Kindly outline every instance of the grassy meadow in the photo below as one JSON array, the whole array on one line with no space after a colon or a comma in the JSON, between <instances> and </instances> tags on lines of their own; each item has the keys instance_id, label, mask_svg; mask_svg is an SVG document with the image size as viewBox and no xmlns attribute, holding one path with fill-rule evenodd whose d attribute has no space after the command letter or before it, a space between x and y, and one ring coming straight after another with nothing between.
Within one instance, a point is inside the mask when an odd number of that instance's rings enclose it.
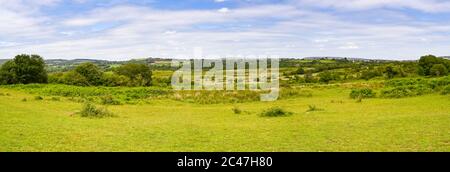
<instances>
[{"instance_id":1,"label":"grassy meadow","mask_svg":"<svg viewBox=\"0 0 450 172\"><path fill-rule=\"evenodd\" d=\"M300 96L292 96L273 102L250 101L234 103L224 102L205 104L182 101L169 96L161 97L145 97L133 103L125 103L118 105L97 105L106 107L116 115L110 118L83 118L76 114L83 107L83 102L73 98L69 95L62 96L46 91L49 86L54 90L63 85L40 85L28 86L20 85L0 87L0 151L163 151L446 151L450 151L450 96L434 93L418 96L398 98L372 98L357 100L349 98L352 84L340 84L320 87L316 86L293 88ZM261 112L270 107L279 107L293 114L281 117L261 117ZM126 90L119 93L116 94L127 94ZM240 113L236 113L233 109L239 109ZM353 85L365 85L358 82ZM110 88L116 90L126 88ZM304 96L301 92L308 92ZM90 87L79 87L85 89Z\"/></svg>"},{"instance_id":2,"label":"grassy meadow","mask_svg":"<svg viewBox=\"0 0 450 172\"><path fill-rule=\"evenodd\" d=\"M450 78L449 74L450 60L429 55L417 61L392 61L333 59L282 59L279 64L280 78L280 97L274 102L260 102L260 95L268 92L244 90L240 91L207 90L177 91L171 88L171 76L177 68L170 66L170 60L147 59L125 62L89 61L83 63L79 60L67 61L45 61L39 56L18 55L13 60L5 62L0 68L0 152L57 151L168 151L172 152L185 151L270 151L285 151L289 152L308 151L364 151L450 152ZM210 70L204 67L203 72Z\"/></svg>"}]
</instances>

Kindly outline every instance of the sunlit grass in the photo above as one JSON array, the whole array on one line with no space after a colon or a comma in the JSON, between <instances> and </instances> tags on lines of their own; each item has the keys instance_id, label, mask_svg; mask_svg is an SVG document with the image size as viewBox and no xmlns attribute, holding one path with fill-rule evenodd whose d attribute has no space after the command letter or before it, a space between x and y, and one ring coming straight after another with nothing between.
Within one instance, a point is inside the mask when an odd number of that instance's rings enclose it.
<instances>
[{"instance_id":1,"label":"sunlit grass","mask_svg":"<svg viewBox=\"0 0 450 172\"><path fill-rule=\"evenodd\" d=\"M283 99L275 102L250 102L237 104L245 113L235 114L232 109L236 104L214 104L204 105L164 99L151 99L148 104L111 106L107 108L117 116L113 118L84 118L77 115L83 105L63 98L59 101L52 101L50 97L43 97L45 100L34 100L35 95L15 90L1 88L0 92L5 94L0 97L0 151L450 151L450 96L435 94L423 96L398 99L364 99L360 104L349 98L350 89L338 88L315 88L311 97ZM270 107L279 107L293 114L288 116L271 118L261 117L260 113ZM308 111L310 105L320 107L321 111ZM29 101L23 102L24 97Z\"/></svg>"}]
</instances>

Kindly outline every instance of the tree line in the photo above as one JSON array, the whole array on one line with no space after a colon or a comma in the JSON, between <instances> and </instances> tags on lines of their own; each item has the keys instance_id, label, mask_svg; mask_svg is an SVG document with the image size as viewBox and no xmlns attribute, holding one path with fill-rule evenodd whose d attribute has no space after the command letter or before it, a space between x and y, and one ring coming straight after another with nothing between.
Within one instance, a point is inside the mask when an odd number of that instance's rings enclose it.
<instances>
[{"instance_id":1,"label":"tree line","mask_svg":"<svg viewBox=\"0 0 450 172\"><path fill-rule=\"evenodd\" d=\"M89 62L80 64L73 69L66 72L55 72L48 74L45 63L42 57L38 55L31 55L21 54L3 64L0 69L0 85L11 84L48 83L53 83L82 86L128 86L132 87L139 86L148 86L152 85L152 71L149 65L143 63L131 62L119 66L109 71L105 71L95 64ZM419 61L405 61L401 62L395 61L388 61L384 62L374 61L355 62L344 59L324 63L318 60L314 60L310 62L304 62L297 64L293 61L285 60L280 63L281 66L291 67L299 65L297 69L284 75L290 78L288 82L299 83L328 83L336 81L347 81L360 79L367 80L382 77L389 79L397 77L424 76L430 77L437 76L445 76L449 74L450 66L450 60L431 55L421 56ZM171 82L167 79L156 78L154 82L166 84Z\"/></svg>"},{"instance_id":2,"label":"tree line","mask_svg":"<svg viewBox=\"0 0 450 172\"><path fill-rule=\"evenodd\" d=\"M314 60L310 62L303 62L293 71L284 73L285 76L289 78L289 83L327 83L339 81L364 80L370 80L374 78L382 78L387 79L422 76L429 77L437 77L449 75L450 65L450 60L437 57L433 55L427 55L422 57L417 61L372 61L354 62L347 60L335 60L331 62L322 62L319 60ZM292 62L291 67L296 63Z\"/></svg>"},{"instance_id":3,"label":"tree line","mask_svg":"<svg viewBox=\"0 0 450 172\"><path fill-rule=\"evenodd\" d=\"M113 69L111 72L106 72L96 65L89 62L80 64L73 69L67 72L61 72L48 74L45 68L45 63L42 57L38 55L29 55L23 54L15 56L15 58L4 63L0 69L0 84L4 85L7 84L18 84L41 83L54 83L71 85L84 86L148 86L152 85L152 73L151 69L147 64L137 63L131 63L125 64Z\"/></svg>"}]
</instances>

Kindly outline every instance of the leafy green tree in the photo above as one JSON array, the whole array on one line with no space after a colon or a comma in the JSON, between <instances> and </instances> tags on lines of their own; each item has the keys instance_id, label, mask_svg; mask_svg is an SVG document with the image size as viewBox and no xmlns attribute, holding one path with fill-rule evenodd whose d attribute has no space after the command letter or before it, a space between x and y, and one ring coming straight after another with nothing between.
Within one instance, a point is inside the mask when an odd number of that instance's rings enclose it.
<instances>
[{"instance_id":1,"label":"leafy green tree","mask_svg":"<svg viewBox=\"0 0 450 172\"><path fill-rule=\"evenodd\" d=\"M15 65L14 61L11 60L6 62L1 66L0 71L0 84L4 85L7 84L13 84L17 83L17 79L15 71Z\"/></svg>"},{"instance_id":2,"label":"leafy green tree","mask_svg":"<svg viewBox=\"0 0 450 172\"><path fill-rule=\"evenodd\" d=\"M315 83L316 81L315 77L313 76L312 71L308 70L308 72L307 70L304 76L304 79L305 83Z\"/></svg>"},{"instance_id":3,"label":"leafy green tree","mask_svg":"<svg viewBox=\"0 0 450 172\"><path fill-rule=\"evenodd\" d=\"M339 76L334 73L329 71L324 71L326 72L323 72L319 74L319 79L320 77L319 81L325 83L330 83L328 82L339 80Z\"/></svg>"},{"instance_id":4,"label":"leafy green tree","mask_svg":"<svg viewBox=\"0 0 450 172\"><path fill-rule=\"evenodd\" d=\"M106 72L108 73L104 73L103 80L103 82L102 82L104 86L114 87L117 86L126 86L130 85L130 79L128 77L121 75L119 75L114 73Z\"/></svg>"},{"instance_id":5,"label":"leafy green tree","mask_svg":"<svg viewBox=\"0 0 450 172\"><path fill-rule=\"evenodd\" d=\"M103 74L103 73L99 67L93 63L87 62L88 63L83 63L77 66L74 71L75 72L84 77L88 85L101 85L101 81ZM75 84L78 85L80 84ZM84 84L83 82L82 84Z\"/></svg>"},{"instance_id":6,"label":"leafy green tree","mask_svg":"<svg viewBox=\"0 0 450 172\"><path fill-rule=\"evenodd\" d=\"M435 66L434 64L430 70L430 75L435 76L444 76L448 74L448 71L445 65L441 64L435 64Z\"/></svg>"},{"instance_id":7,"label":"leafy green tree","mask_svg":"<svg viewBox=\"0 0 450 172\"><path fill-rule=\"evenodd\" d=\"M428 55L426 56L422 56L419 61L419 65L421 69L423 75L428 75L430 74L430 70L433 65L437 63L438 63L437 58L436 56L432 55Z\"/></svg>"},{"instance_id":8,"label":"leafy green tree","mask_svg":"<svg viewBox=\"0 0 450 172\"><path fill-rule=\"evenodd\" d=\"M363 71L359 77L360 78L365 80L369 80L371 79L382 75L381 73L375 70L365 70L367 71Z\"/></svg>"},{"instance_id":9,"label":"leafy green tree","mask_svg":"<svg viewBox=\"0 0 450 172\"><path fill-rule=\"evenodd\" d=\"M120 75L126 76L130 79L133 86L150 86L152 81L152 73L151 69L148 65L144 64L134 63L128 63L130 64L125 64L115 69L115 72Z\"/></svg>"},{"instance_id":10,"label":"leafy green tree","mask_svg":"<svg viewBox=\"0 0 450 172\"><path fill-rule=\"evenodd\" d=\"M384 71L384 74L385 72L387 78L390 79L391 79L398 75L400 73L392 66L390 65L386 67Z\"/></svg>"},{"instance_id":11,"label":"leafy green tree","mask_svg":"<svg viewBox=\"0 0 450 172\"><path fill-rule=\"evenodd\" d=\"M305 74L305 70L301 67L300 67L293 73L298 74L302 75Z\"/></svg>"},{"instance_id":12,"label":"leafy green tree","mask_svg":"<svg viewBox=\"0 0 450 172\"><path fill-rule=\"evenodd\" d=\"M81 75L81 74L74 71L70 71L66 73L65 73L63 77L64 83L65 84L70 85L83 86L87 86L91 85L85 76Z\"/></svg>"},{"instance_id":13,"label":"leafy green tree","mask_svg":"<svg viewBox=\"0 0 450 172\"><path fill-rule=\"evenodd\" d=\"M5 84L18 84L41 83L47 83L48 78L47 73L45 69L45 63L42 57L35 55L31 55L21 54L23 55L18 55L12 60L8 61L1 67L0 72L0 79L1 79L0 83Z\"/></svg>"}]
</instances>

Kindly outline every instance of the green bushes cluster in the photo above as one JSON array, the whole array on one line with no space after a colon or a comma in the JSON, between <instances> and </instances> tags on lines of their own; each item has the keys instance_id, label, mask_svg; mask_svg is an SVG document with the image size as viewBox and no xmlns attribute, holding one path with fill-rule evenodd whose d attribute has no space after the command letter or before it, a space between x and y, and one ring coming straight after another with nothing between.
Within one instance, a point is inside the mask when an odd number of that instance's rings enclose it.
<instances>
[{"instance_id":1,"label":"green bushes cluster","mask_svg":"<svg viewBox=\"0 0 450 172\"><path fill-rule=\"evenodd\" d=\"M443 58L439 58L433 55L428 55L426 56L422 56L419 61L419 73L420 75L429 76L443 76L448 75L448 74L450 67L450 60L445 59Z\"/></svg>"},{"instance_id":2,"label":"green bushes cluster","mask_svg":"<svg viewBox=\"0 0 450 172\"><path fill-rule=\"evenodd\" d=\"M45 99L41 96L35 96L35 98L33 99L40 101L38 100L43 100Z\"/></svg>"},{"instance_id":3,"label":"green bushes cluster","mask_svg":"<svg viewBox=\"0 0 450 172\"><path fill-rule=\"evenodd\" d=\"M101 97L101 103L105 105L121 105L122 103L118 100L114 98L114 97L110 95L106 95L106 96Z\"/></svg>"},{"instance_id":4,"label":"green bushes cluster","mask_svg":"<svg viewBox=\"0 0 450 172\"><path fill-rule=\"evenodd\" d=\"M350 92L350 97L353 99L370 98L372 98L376 96L376 93L371 89L367 88L364 88L360 89L352 89L351 94Z\"/></svg>"},{"instance_id":5,"label":"green bushes cluster","mask_svg":"<svg viewBox=\"0 0 450 172\"><path fill-rule=\"evenodd\" d=\"M308 105L308 110L306 112L322 111L324 110L320 108L319 108L315 105Z\"/></svg>"},{"instance_id":6,"label":"green bushes cluster","mask_svg":"<svg viewBox=\"0 0 450 172\"><path fill-rule=\"evenodd\" d=\"M49 83L62 84L81 86L106 86L110 87L125 86L131 87L148 86L152 85L152 72L149 66L145 64L131 63L127 64L114 68L112 72L103 72L100 67L92 63L87 62L79 65L73 70L67 72L61 73L54 73L49 75Z\"/></svg>"},{"instance_id":7,"label":"green bushes cluster","mask_svg":"<svg viewBox=\"0 0 450 172\"><path fill-rule=\"evenodd\" d=\"M81 116L82 117L96 118L113 117L114 115L113 113L109 111L105 108L100 108L96 107L93 103L88 101L88 102L85 103L82 109L79 113Z\"/></svg>"},{"instance_id":8,"label":"green bushes cluster","mask_svg":"<svg viewBox=\"0 0 450 172\"><path fill-rule=\"evenodd\" d=\"M443 95L447 95L450 94L450 85L449 85L445 87L442 92Z\"/></svg>"},{"instance_id":9,"label":"green bushes cluster","mask_svg":"<svg viewBox=\"0 0 450 172\"><path fill-rule=\"evenodd\" d=\"M242 112L243 111L239 108L235 106L235 107L232 108L233 113L236 114L241 114Z\"/></svg>"},{"instance_id":10,"label":"green bushes cluster","mask_svg":"<svg viewBox=\"0 0 450 172\"><path fill-rule=\"evenodd\" d=\"M153 98L168 97L172 95L172 91L166 88L150 87L87 87L67 85L43 84L30 84L26 85L13 85L3 86L3 87L27 92L33 94L48 96L53 96L66 97L73 101L78 102L82 102L86 99L95 102L103 104L113 105L124 104L134 104L144 99Z\"/></svg>"},{"instance_id":11,"label":"green bushes cluster","mask_svg":"<svg viewBox=\"0 0 450 172\"><path fill-rule=\"evenodd\" d=\"M264 110L260 115L263 117L278 117L291 115L294 113L290 112L289 112L280 107L271 107L271 108Z\"/></svg>"},{"instance_id":12,"label":"green bushes cluster","mask_svg":"<svg viewBox=\"0 0 450 172\"><path fill-rule=\"evenodd\" d=\"M398 98L416 96L439 92L446 89L450 83L450 76L446 77L429 79L420 78L414 79L399 79L387 81L385 84L385 88L381 90L381 97L390 98Z\"/></svg>"},{"instance_id":13,"label":"green bushes cluster","mask_svg":"<svg viewBox=\"0 0 450 172\"><path fill-rule=\"evenodd\" d=\"M192 103L207 104L230 103L239 103L256 101L260 101L260 94L264 93L261 91L252 91L248 90L236 91L229 91L217 90L215 91L178 91L173 94L172 98L176 100L181 101Z\"/></svg>"}]
</instances>

